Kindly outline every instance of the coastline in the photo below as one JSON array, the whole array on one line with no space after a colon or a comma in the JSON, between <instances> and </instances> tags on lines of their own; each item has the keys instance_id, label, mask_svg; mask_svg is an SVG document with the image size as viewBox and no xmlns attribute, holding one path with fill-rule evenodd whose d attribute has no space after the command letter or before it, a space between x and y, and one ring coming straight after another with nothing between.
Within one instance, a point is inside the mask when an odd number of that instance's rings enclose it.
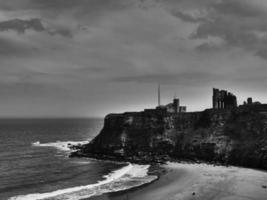
<instances>
[{"instance_id":1,"label":"coastline","mask_svg":"<svg viewBox=\"0 0 267 200\"><path fill-rule=\"evenodd\" d=\"M238 167L234 167L216 166L208 164L174 163L168 163L162 166L163 169L160 174L159 179L151 183L139 187L124 191L105 194L97 197L91 197L90 200L120 200L124 199L137 200L160 200L164 199L175 200L195 200L193 199L204 200L208 199L212 200L265 200L267 195L267 189L265 188L267 184L267 172L253 169Z\"/></svg>"}]
</instances>

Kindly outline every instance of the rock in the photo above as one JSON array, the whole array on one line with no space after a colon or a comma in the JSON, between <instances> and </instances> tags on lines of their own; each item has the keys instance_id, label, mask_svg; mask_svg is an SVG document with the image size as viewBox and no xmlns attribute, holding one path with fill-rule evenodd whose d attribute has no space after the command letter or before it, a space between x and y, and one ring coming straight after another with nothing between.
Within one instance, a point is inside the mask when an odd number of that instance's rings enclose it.
<instances>
[{"instance_id":1,"label":"rock","mask_svg":"<svg viewBox=\"0 0 267 200\"><path fill-rule=\"evenodd\" d=\"M103 129L90 143L79 147L78 151L73 153L72 156L82 156L93 157L99 159L107 159L122 160L140 163L163 163L169 160L190 160L196 162L208 162L213 164L236 165L256 168L267 169L267 119L266 115L252 109L240 108L229 110L217 110L209 109L201 112L181 113L167 113L148 110L148 111L117 114L110 114L106 116Z\"/></svg>"}]
</instances>

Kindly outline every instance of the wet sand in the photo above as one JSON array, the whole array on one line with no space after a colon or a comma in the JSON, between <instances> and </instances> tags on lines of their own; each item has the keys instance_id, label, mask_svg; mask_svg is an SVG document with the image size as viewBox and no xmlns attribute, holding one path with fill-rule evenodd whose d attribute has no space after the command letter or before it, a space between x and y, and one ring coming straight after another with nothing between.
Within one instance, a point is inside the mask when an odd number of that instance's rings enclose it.
<instances>
[{"instance_id":1,"label":"wet sand","mask_svg":"<svg viewBox=\"0 0 267 200\"><path fill-rule=\"evenodd\" d=\"M116 193L103 195L104 196L92 198L99 200L178 200L267 200L267 188L264 187L267 185L267 172L244 168L233 167L215 166L204 164L193 164L171 163L163 166L167 171L159 178L159 180L146 186L125 192Z\"/></svg>"}]
</instances>

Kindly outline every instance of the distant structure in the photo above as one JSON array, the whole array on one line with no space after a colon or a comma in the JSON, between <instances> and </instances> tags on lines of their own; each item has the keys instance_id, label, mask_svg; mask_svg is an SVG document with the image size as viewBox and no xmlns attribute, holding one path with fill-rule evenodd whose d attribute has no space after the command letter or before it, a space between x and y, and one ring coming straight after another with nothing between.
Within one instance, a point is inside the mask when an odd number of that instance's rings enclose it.
<instances>
[{"instance_id":1,"label":"distant structure","mask_svg":"<svg viewBox=\"0 0 267 200\"><path fill-rule=\"evenodd\" d=\"M247 105L252 105L253 103L253 101L251 97L250 96L247 100Z\"/></svg>"},{"instance_id":2,"label":"distant structure","mask_svg":"<svg viewBox=\"0 0 267 200\"><path fill-rule=\"evenodd\" d=\"M261 105L261 107L264 107L263 104L262 104L259 102L258 101L254 102L253 101L251 97L250 97L246 99L248 100L246 101L244 101L243 105L246 106L250 106Z\"/></svg>"},{"instance_id":3,"label":"distant structure","mask_svg":"<svg viewBox=\"0 0 267 200\"><path fill-rule=\"evenodd\" d=\"M180 111L180 100L179 99L175 97L173 100L173 105L172 103L173 111L174 112L176 113Z\"/></svg>"},{"instance_id":4,"label":"distant structure","mask_svg":"<svg viewBox=\"0 0 267 200\"><path fill-rule=\"evenodd\" d=\"M237 100L236 96L229 92L225 90L221 90L214 88L213 89L213 109L231 109L237 107Z\"/></svg>"},{"instance_id":5,"label":"distant structure","mask_svg":"<svg viewBox=\"0 0 267 200\"><path fill-rule=\"evenodd\" d=\"M215 88L213 88L212 105L214 110L218 110L219 111L221 110L238 108L243 109L252 109L256 111L258 111L267 115L267 104L263 104L257 101L253 101L252 97L247 98L246 102L245 100L243 104L244 105L238 105L237 102L237 97L233 94L229 92L226 90L222 90ZM180 99L175 96L174 95L173 102L172 102L166 105L161 105L161 88L159 83L157 90L157 98L158 104L156 108L148 109L144 109L145 113L148 114L152 113L163 114L169 114L167 113L173 114L186 113L187 111L187 107L185 106L181 106L180 103Z\"/></svg>"},{"instance_id":6,"label":"distant structure","mask_svg":"<svg viewBox=\"0 0 267 200\"><path fill-rule=\"evenodd\" d=\"M157 92L157 96L158 104L156 108L157 109L145 109L145 111L154 112L154 111L168 113L183 113L187 111L187 110L186 106L180 106L180 99L175 96L172 103L166 104L168 105L161 105L161 88L159 83L158 85Z\"/></svg>"},{"instance_id":7,"label":"distant structure","mask_svg":"<svg viewBox=\"0 0 267 200\"><path fill-rule=\"evenodd\" d=\"M161 96L160 89L160 84L158 84L158 107L160 107L161 101L160 103L161 98L160 94Z\"/></svg>"},{"instance_id":8,"label":"distant structure","mask_svg":"<svg viewBox=\"0 0 267 200\"><path fill-rule=\"evenodd\" d=\"M185 106L181 106L180 105L179 110L180 113L187 112L187 107Z\"/></svg>"},{"instance_id":9,"label":"distant structure","mask_svg":"<svg viewBox=\"0 0 267 200\"><path fill-rule=\"evenodd\" d=\"M180 106L180 99L176 98L174 98L172 103L168 104L165 106L167 110L168 113L179 113L186 112L186 106Z\"/></svg>"}]
</instances>

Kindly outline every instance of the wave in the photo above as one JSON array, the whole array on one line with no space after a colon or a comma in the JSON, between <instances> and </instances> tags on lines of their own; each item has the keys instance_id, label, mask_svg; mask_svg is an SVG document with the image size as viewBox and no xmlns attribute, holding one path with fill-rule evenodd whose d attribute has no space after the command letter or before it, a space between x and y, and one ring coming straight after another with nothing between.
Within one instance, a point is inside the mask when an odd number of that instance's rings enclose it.
<instances>
[{"instance_id":1,"label":"wave","mask_svg":"<svg viewBox=\"0 0 267 200\"><path fill-rule=\"evenodd\" d=\"M39 193L23 195L12 197L8 200L52 200L56 200L62 199L66 200L81 199L88 198L94 196L98 196L105 193L120 191L136 187L144 184L149 183L157 179L157 176L148 175L149 165L144 165L128 164L128 165L112 172L110 174L103 176L104 180L97 182L98 183L83 186L79 186L70 188L62 189L51 192L45 193Z\"/></svg>"},{"instance_id":2,"label":"wave","mask_svg":"<svg viewBox=\"0 0 267 200\"><path fill-rule=\"evenodd\" d=\"M86 140L88 141L60 141L48 143L40 143L40 141L34 142L32 144L33 146L42 147L53 147L59 150L64 151L72 151L71 147L77 145L82 145L87 143L91 140Z\"/></svg>"}]
</instances>

